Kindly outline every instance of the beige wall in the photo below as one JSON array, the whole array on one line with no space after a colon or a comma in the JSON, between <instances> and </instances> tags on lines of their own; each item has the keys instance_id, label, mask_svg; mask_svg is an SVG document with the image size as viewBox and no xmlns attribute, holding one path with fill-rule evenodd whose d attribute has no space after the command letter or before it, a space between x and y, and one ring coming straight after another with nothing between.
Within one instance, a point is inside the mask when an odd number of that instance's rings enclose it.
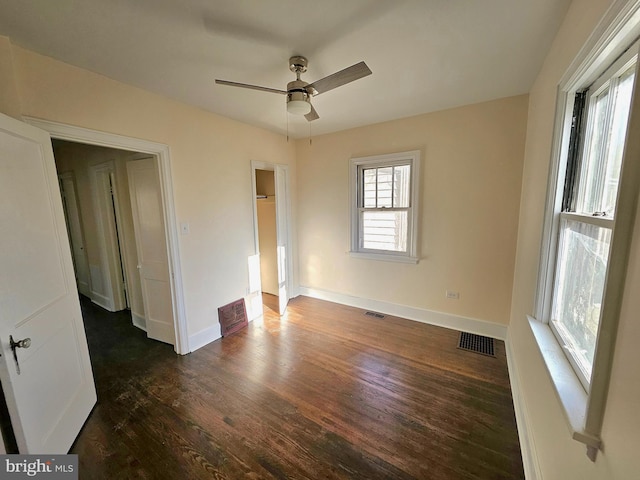
<instances>
[{"instance_id":1,"label":"beige wall","mask_svg":"<svg viewBox=\"0 0 640 480\"><path fill-rule=\"evenodd\" d=\"M640 308L640 297L636 294L640 288L640 233L637 222L626 285L610 388L602 435L604 451L599 453L595 465L586 457L584 445L571 439L568 426L525 317L533 312L549 163L550 159L557 86L562 76L578 53L611 2L607 0L587 0L573 3L541 71L530 93L530 100L517 253L510 327L511 345L521 384L521 391L529 418L528 427L533 436L543 479L576 479L589 480L638 478L640 470L640 380L637 371L640 360L640 350L636 345L640 338L640 323L636 317Z\"/></svg>"},{"instance_id":2,"label":"beige wall","mask_svg":"<svg viewBox=\"0 0 640 480\"><path fill-rule=\"evenodd\" d=\"M8 38L0 36L0 112L19 119L21 114L20 102L15 75L12 46Z\"/></svg>"},{"instance_id":3,"label":"beige wall","mask_svg":"<svg viewBox=\"0 0 640 480\"><path fill-rule=\"evenodd\" d=\"M295 233L295 147L285 137L215 115L37 54L11 44L9 48L0 48L0 71L8 62L7 55L11 52L20 114L166 144L170 147L172 172L177 222L189 222L191 234L179 236L180 257L182 264L186 314L189 336L208 329L211 333L219 330L216 308L245 295L248 285L247 257L254 253L253 215L250 160L290 165L292 183L291 187ZM0 101L4 113L11 113L5 102Z\"/></svg>"},{"instance_id":4,"label":"beige wall","mask_svg":"<svg viewBox=\"0 0 640 480\"><path fill-rule=\"evenodd\" d=\"M509 317L517 228L528 97L523 95L350 130L314 138L311 147L306 139L297 142L299 200L300 282L301 286L505 324ZM419 250L420 262L416 265L350 258L349 159L354 157L409 151L421 150ZM460 300L446 299L446 289L460 292Z\"/></svg>"}]
</instances>

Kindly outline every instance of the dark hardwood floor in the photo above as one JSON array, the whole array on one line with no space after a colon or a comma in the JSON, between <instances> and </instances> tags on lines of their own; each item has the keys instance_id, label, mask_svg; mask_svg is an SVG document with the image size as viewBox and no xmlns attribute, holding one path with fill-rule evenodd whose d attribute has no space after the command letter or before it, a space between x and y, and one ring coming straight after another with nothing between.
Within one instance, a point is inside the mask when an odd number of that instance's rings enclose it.
<instances>
[{"instance_id":1,"label":"dark hardwood floor","mask_svg":"<svg viewBox=\"0 0 640 480\"><path fill-rule=\"evenodd\" d=\"M88 302L82 302L92 363L98 392L98 403L71 450L79 455L81 479L419 479L524 479L503 343L496 341L496 359L456 349L458 332L393 317L379 319L366 316L361 310L303 297L291 300L287 315L280 319L275 313L277 302L267 297L264 320L255 320L246 329L185 356L177 356L170 346L147 339L144 333L132 326L128 314L111 314Z\"/></svg>"}]
</instances>

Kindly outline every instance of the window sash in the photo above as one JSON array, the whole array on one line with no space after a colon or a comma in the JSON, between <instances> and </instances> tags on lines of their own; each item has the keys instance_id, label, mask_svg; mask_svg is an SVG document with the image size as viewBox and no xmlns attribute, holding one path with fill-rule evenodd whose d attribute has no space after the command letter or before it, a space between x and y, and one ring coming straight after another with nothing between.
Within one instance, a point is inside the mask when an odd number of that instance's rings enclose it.
<instances>
[{"instance_id":1,"label":"window sash","mask_svg":"<svg viewBox=\"0 0 640 480\"><path fill-rule=\"evenodd\" d=\"M604 296L604 288L607 276L613 226L613 219L572 214L561 214L554 290L553 308L549 319L549 325L561 346L584 388L589 392L597 337L601 320L601 312Z\"/></svg>"},{"instance_id":2,"label":"window sash","mask_svg":"<svg viewBox=\"0 0 640 480\"><path fill-rule=\"evenodd\" d=\"M407 208L411 206L413 171L412 162L403 161L399 162L391 162L368 165L360 165L358 169L359 187L358 204L358 208ZM390 196L389 194L390 205L381 205L382 201L380 201L380 191L379 187L381 182L378 181L380 170L391 168ZM400 192L402 197L396 200L398 190L395 175L397 168L408 167L408 176L404 179L406 192ZM375 170L375 191L369 193L375 193L373 205L370 205L370 198L366 197L367 190L366 185L366 172ZM398 203L403 204L398 207Z\"/></svg>"},{"instance_id":3,"label":"window sash","mask_svg":"<svg viewBox=\"0 0 640 480\"><path fill-rule=\"evenodd\" d=\"M616 62L591 86L587 104L587 128L584 138L582 158L580 162L579 177L576 182L577 196L574 206L576 211L583 213L603 212L610 216L614 215L620 176L620 172L630 110L631 95L635 82L635 57L625 62Z\"/></svg>"},{"instance_id":4,"label":"window sash","mask_svg":"<svg viewBox=\"0 0 640 480\"><path fill-rule=\"evenodd\" d=\"M411 234L411 209L412 177L413 173L412 162L403 161L363 164L358 167L358 183L359 187L358 204L358 250L362 252L400 254L405 255L409 254L409 238ZM402 185L398 186L398 181L396 177L396 169L408 167L408 173ZM405 211L406 215L387 216L387 218L376 218L370 214L367 220L367 213L372 214L377 212L383 215ZM376 194L371 202L371 198L367 198L367 185L375 184L375 190L368 192ZM367 172L376 172L368 178L373 177L373 182L367 184ZM384 191L389 191L389 195L380 195L380 186L387 187ZM374 226L370 224L377 221L388 225ZM396 207L397 203L406 204L406 207ZM386 181L383 176L391 176ZM398 191L401 187L407 191ZM389 223L396 223L392 227ZM365 206L372 203L374 206Z\"/></svg>"}]
</instances>

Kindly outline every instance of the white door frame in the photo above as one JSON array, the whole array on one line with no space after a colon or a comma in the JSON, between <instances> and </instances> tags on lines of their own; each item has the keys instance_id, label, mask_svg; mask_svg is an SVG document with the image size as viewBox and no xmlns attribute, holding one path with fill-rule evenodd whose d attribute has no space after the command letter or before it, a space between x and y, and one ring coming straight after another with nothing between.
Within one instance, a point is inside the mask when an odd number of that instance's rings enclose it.
<instances>
[{"instance_id":1,"label":"white door frame","mask_svg":"<svg viewBox=\"0 0 640 480\"><path fill-rule=\"evenodd\" d=\"M280 211L286 211L286 215L285 219L286 225L286 243L288 248L287 269L285 281L287 296L287 301L292 298L293 286L293 257L291 253L293 250L291 227L292 229L291 214L289 166L285 164L278 164L251 160L252 198L254 232L254 254L259 255L259 236L257 204L256 170L260 170L273 171L275 176L276 167L281 167L285 172L285 180L286 184L285 189L286 194L284 199L276 195L276 212L280 205ZM258 270L260 264L257 262Z\"/></svg>"},{"instance_id":2,"label":"white door frame","mask_svg":"<svg viewBox=\"0 0 640 480\"><path fill-rule=\"evenodd\" d=\"M186 354L190 352L188 338L184 301L184 296L179 249L178 231L174 204L170 154L168 146L163 144L64 124L26 116L22 119L27 123L49 132L52 138L100 146L150 154L157 157L161 180L161 190L165 219L165 230L170 272L175 334L176 342L173 349L179 354Z\"/></svg>"}]
</instances>

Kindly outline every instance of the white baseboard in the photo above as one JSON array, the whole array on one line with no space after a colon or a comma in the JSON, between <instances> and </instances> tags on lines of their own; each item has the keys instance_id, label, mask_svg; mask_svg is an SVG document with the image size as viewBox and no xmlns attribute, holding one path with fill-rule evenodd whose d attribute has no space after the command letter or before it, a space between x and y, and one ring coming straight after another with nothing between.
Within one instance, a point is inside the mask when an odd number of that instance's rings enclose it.
<instances>
[{"instance_id":1,"label":"white baseboard","mask_svg":"<svg viewBox=\"0 0 640 480\"><path fill-rule=\"evenodd\" d=\"M259 291L250 294L244 297L245 305L247 315L248 323L259 317L263 315L263 304L262 293Z\"/></svg>"},{"instance_id":2,"label":"white baseboard","mask_svg":"<svg viewBox=\"0 0 640 480\"><path fill-rule=\"evenodd\" d=\"M188 343L190 353L220 338L221 338L221 330L219 324L214 324L194 334L189 336Z\"/></svg>"},{"instance_id":3,"label":"white baseboard","mask_svg":"<svg viewBox=\"0 0 640 480\"><path fill-rule=\"evenodd\" d=\"M352 296L329 291L301 286L298 291L302 295L364 309L408 319L424 323L476 334L506 341L508 326L483 320L464 317L446 313L434 311L365 298Z\"/></svg>"},{"instance_id":4,"label":"white baseboard","mask_svg":"<svg viewBox=\"0 0 640 480\"><path fill-rule=\"evenodd\" d=\"M216 323L192 335L189 335L189 352L192 352L222 337L219 323ZM247 310L247 318L249 323L262 315L262 296L260 292L254 294L250 294L244 297L246 310Z\"/></svg>"},{"instance_id":5,"label":"white baseboard","mask_svg":"<svg viewBox=\"0 0 640 480\"><path fill-rule=\"evenodd\" d=\"M107 310L111 312L115 311L113 303L109 298L102 295L92 290L90 297L92 302Z\"/></svg>"},{"instance_id":6,"label":"white baseboard","mask_svg":"<svg viewBox=\"0 0 640 480\"><path fill-rule=\"evenodd\" d=\"M146 320L144 316L131 311L132 321L133 325L142 330L146 332L147 331L146 326Z\"/></svg>"},{"instance_id":7,"label":"white baseboard","mask_svg":"<svg viewBox=\"0 0 640 480\"><path fill-rule=\"evenodd\" d=\"M508 368L512 395L520 445L522 455L524 471L526 480L542 480L542 476L539 464L537 460L537 454L534 440L529 429L528 413L525 400L520 389L520 378L516 360L513 353L509 334L505 342Z\"/></svg>"}]
</instances>

